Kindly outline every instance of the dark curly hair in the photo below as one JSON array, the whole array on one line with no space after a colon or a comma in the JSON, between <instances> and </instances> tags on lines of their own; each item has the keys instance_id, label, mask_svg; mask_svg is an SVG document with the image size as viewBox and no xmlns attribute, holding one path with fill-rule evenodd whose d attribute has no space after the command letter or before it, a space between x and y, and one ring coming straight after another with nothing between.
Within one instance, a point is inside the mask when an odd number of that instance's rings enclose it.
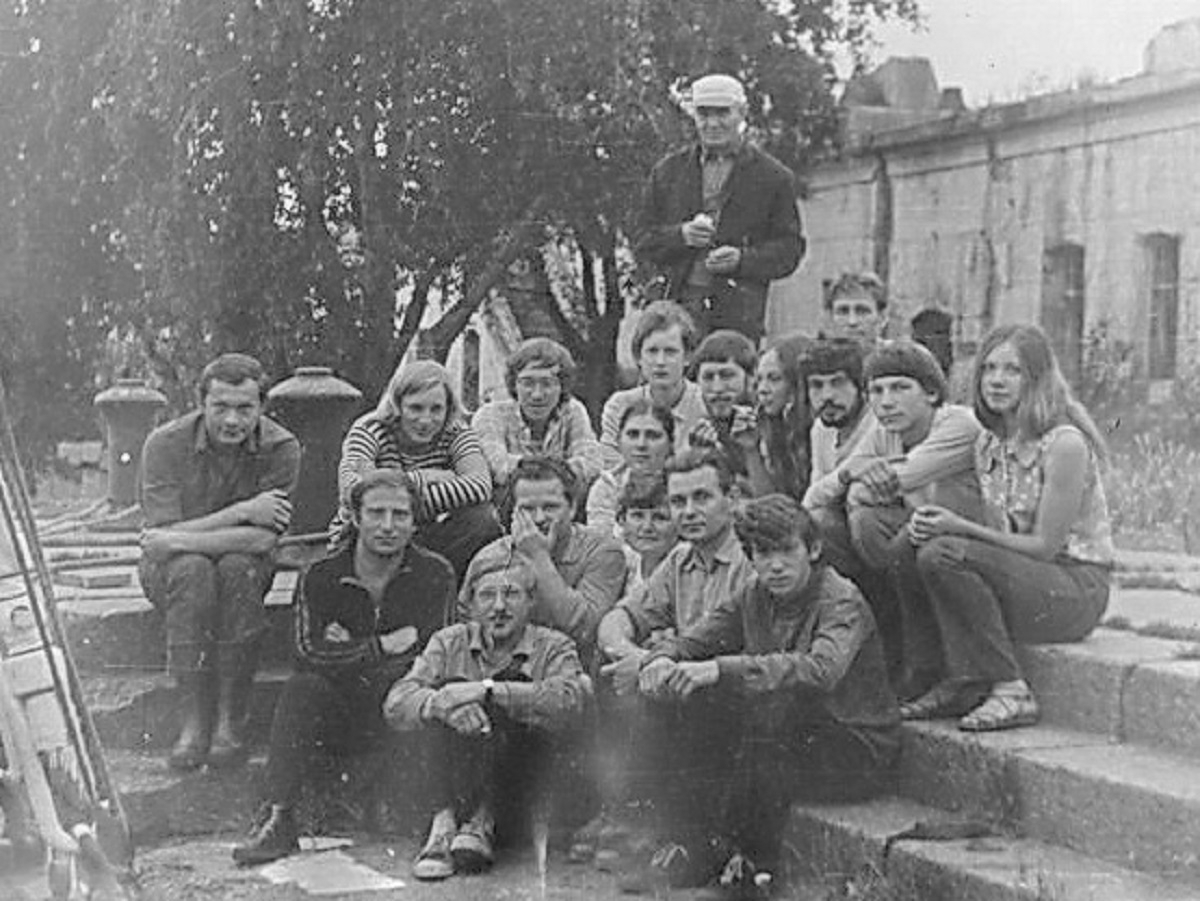
<instances>
[{"instance_id":1,"label":"dark curly hair","mask_svg":"<svg viewBox=\"0 0 1200 901\"><path fill-rule=\"evenodd\" d=\"M735 531L746 553L751 556L756 551L789 549L797 541L801 541L810 551L816 547L820 537L818 529L810 514L794 499L786 495L777 493L763 496L746 502L736 515L734 525Z\"/></svg>"}]
</instances>

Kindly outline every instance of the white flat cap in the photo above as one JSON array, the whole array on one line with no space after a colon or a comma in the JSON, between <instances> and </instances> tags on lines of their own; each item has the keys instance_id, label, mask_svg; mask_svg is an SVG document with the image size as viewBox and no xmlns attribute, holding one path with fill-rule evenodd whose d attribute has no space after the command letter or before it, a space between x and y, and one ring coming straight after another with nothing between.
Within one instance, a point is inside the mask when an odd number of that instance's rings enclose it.
<instances>
[{"instance_id":1,"label":"white flat cap","mask_svg":"<svg viewBox=\"0 0 1200 901\"><path fill-rule=\"evenodd\" d=\"M746 104L746 96L744 88L740 81L728 75L715 74L704 76L693 82L691 89L691 103L694 108L703 107L732 107Z\"/></svg>"}]
</instances>

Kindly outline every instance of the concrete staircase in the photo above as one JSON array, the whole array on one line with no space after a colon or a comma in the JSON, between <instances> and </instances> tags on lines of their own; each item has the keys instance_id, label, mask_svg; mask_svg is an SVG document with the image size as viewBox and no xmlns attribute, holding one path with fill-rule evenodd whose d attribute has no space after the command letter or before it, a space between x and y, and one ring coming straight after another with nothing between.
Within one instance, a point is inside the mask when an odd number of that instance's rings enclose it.
<instances>
[{"instance_id":1,"label":"concrete staircase","mask_svg":"<svg viewBox=\"0 0 1200 901\"><path fill-rule=\"evenodd\" d=\"M1123 588L1116 593L1109 613L1128 626L1173 626L1182 637L1172 640L1103 628L1081 645L1031 647L1024 652L1026 668L1043 708L1043 721L1038 727L986 735L960 734L952 721L907 725L896 796L859 806L796 808L788 832L798 881L820 888L812 897L853 897L865 899L1095 901L1200 900L1200 647L1200 597L1178 589L1180 580L1143 579L1152 589ZM183 833L240 833L252 813L262 766L261 755L236 773L173 774L165 766L165 752L174 738L173 688L163 673L159 619L137 589L136 578L130 588L61 589L60 600L95 718L137 835L145 842ZM268 599L273 633L254 696L252 724L261 749L264 745L272 707L286 673L292 572L281 572ZM933 841L898 840L884 856L887 839L919 822L974 824L981 836Z\"/></svg>"},{"instance_id":2,"label":"concrete staircase","mask_svg":"<svg viewBox=\"0 0 1200 901\"><path fill-rule=\"evenodd\" d=\"M1029 647L1024 653L1026 669L1043 708L1043 722L1036 727L978 736L959 732L952 721L906 725L897 797L853 807L796 808L788 837L809 876L848 883L858 892L885 878L900 899L1038 899L1042 901L1166 899L1200 899L1200 667L1191 644L1102 629L1081 645ZM921 822L976 824L985 835L948 841L897 840L884 857L886 839Z\"/></svg>"}]
</instances>

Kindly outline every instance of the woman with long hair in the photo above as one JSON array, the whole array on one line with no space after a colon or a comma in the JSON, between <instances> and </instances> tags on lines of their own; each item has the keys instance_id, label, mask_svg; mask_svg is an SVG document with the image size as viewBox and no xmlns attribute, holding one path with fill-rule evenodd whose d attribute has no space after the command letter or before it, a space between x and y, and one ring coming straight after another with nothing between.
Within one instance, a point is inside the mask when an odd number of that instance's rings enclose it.
<instances>
[{"instance_id":1,"label":"woman with long hair","mask_svg":"<svg viewBox=\"0 0 1200 901\"><path fill-rule=\"evenodd\" d=\"M959 727L967 731L987 731L1033 724L1039 717L1038 705L1018 663L1013 644L1080 641L1099 623L1107 607L1113 550L1109 517L1101 475L1107 457L1102 435L1064 380L1046 335L1034 325L1008 325L988 333L977 356L972 383L976 416L984 427L976 447L976 465L985 504L985 523L975 523L937 506L922 506L914 512L907 530L914 554L900 555L897 574L905 622L905 664L913 678L933 687L901 707L908 719L960 716Z\"/></svg>"},{"instance_id":2,"label":"woman with long hair","mask_svg":"<svg viewBox=\"0 0 1200 901\"><path fill-rule=\"evenodd\" d=\"M350 491L368 470L393 467L405 470L414 489L418 543L448 559L460 580L476 551L503 534L492 503L493 488L490 470L476 433L462 421L461 408L446 368L433 361L422 360L398 365L375 409L354 421L344 440L338 470L340 508L332 525L335 539L343 535L349 519Z\"/></svg>"},{"instance_id":3,"label":"woman with long hair","mask_svg":"<svg viewBox=\"0 0 1200 901\"><path fill-rule=\"evenodd\" d=\"M812 423L804 383L803 361L815 342L805 334L791 333L770 341L759 357L756 378L758 448L767 480L765 484L752 484L755 495L763 495L775 492L784 493L798 501L803 498L809 482L811 463L809 431ZM752 468L750 480L755 481Z\"/></svg>"}]
</instances>

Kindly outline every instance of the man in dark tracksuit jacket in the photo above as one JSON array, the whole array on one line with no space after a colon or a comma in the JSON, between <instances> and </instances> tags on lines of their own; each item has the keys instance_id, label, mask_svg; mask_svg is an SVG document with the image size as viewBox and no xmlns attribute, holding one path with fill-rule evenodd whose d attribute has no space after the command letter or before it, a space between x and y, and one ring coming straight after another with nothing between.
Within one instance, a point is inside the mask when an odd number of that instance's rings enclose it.
<instances>
[{"instance_id":1,"label":"man in dark tracksuit jacket","mask_svg":"<svg viewBox=\"0 0 1200 901\"><path fill-rule=\"evenodd\" d=\"M757 343L763 333L768 284L793 272L801 261L805 245L791 171L776 159L743 140L746 100L742 84L730 76L709 74L692 85L691 110L698 133L698 144L666 156L654 167L646 190L636 251L640 258L654 263L668 280L666 296L683 304L703 333L722 328L736 329Z\"/></svg>"},{"instance_id":2,"label":"man in dark tracksuit jacket","mask_svg":"<svg viewBox=\"0 0 1200 901\"><path fill-rule=\"evenodd\" d=\"M406 674L432 634L446 625L455 599L456 578L447 560L409 542L413 531L413 494L403 471L388 469L368 473L350 493L354 542L336 555L313 565L298 583L295 599L297 669L284 688L273 715L264 799L270 804L270 815L248 842L234 849L233 858L240 864L265 863L297 850L297 827L292 811L317 750L364 751L388 733L382 717L382 703L393 683Z\"/></svg>"}]
</instances>

